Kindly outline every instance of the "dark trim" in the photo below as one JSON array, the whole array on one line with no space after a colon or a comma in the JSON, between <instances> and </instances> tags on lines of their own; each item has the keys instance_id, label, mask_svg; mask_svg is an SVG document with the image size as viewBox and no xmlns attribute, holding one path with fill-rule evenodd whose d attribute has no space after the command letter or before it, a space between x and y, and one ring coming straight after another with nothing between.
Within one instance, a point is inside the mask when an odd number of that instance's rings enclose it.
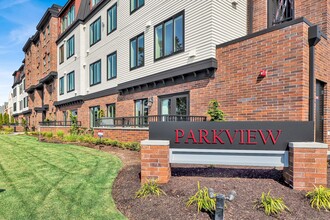
<instances>
[{"instance_id":1,"label":"dark trim","mask_svg":"<svg viewBox=\"0 0 330 220\"><path fill-rule=\"evenodd\" d=\"M89 31L89 44L90 44L89 46L91 47L100 41L101 41L102 37L102 20L100 15L94 22L90 24ZM99 21L100 23L100 38L96 41L92 43L91 42L91 29L92 25L93 25L97 22Z\"/></svg>"},{"instance_id":2,"label":"dark trim","mask_svg":"<svg viewBox=\"0 0 330 220\"><path fill-rule=\"evenodd\" d=\"M183 53L185 50L185 10L182 11L163 21L154 26L154 62L170 57L180 53ZM173 53L169 54L170 55L165 55L165 23L172 20L173 21L172 32L174 37L174 20L182 15L183 24L182 22L183 28L182 32L183 34L183 49L179 51L174 52L175 43L173 39ZM163 56L156 58L156 28L160 26L161 24L162 28L162 40Z\"/></svg>"},{"instance_id":3,"label":"dark trim","mask_svg":"<svg viewBox=\"0 0 330 220\"><path fill-rule=\"evenodd\" d=\"M35 87L35 89L39 90L43 89L43 83L38 83Z\"/></svg>"},{"instance_id":4,"label":"dark trim","mask_svg":"<svg viewBox=\"0 0 330 220\"><path fill-rule=\"evenodd\" d=\"M68 60L70 58L75 55L75 35L72 35L66 42L67 54L65 55L67 55L66 59ZM73 54L70 55L69 52L70 48L69 50L69 42L72 38L73 40Z\"/></svg>"},{"instance_id":5,"label":"dark trim","mask_svg":"<svg viewBox=\"0 0 330 220\"><path fill-rule=\"evenodd\" d=\"M32 110L30 109L22 112L23 115L27 115L32 113Z\"/></svg>"},{"instance_id":6,"label":"dark trim","mask_svg":"<svg viewBox=\"0 0 330 220\"><path fill-rule=\"evenodd\" d=\"M237 43L253 38L259 36L272 32L278 30L285 28L289 26L295 25L303 22L310 26L313 26L313 24L303 17L301 17L294 20L286 22L285 23L274 26L248 35L235 39L222 44L217 45L216 48L221 48ZM322 31L321 33L322 37L326 39L327 39L327 37Z\"/></svg>"},{"instance_id":7,"label":"dark trim","mask_svg":"<svg viewBox=\"0 0 330 220\"><path fill-rule=\"evenodd\" d=\"M111 88L97 92L87 95L86 94L83 98L83 100L89 100L103 97L116 94L118 93L118 91L116 87L112 88Z\"/></svg>"},{"instance_id":8,"label":"dark trim","mask_svg":"<svg viewBox=\"0 0 330 220\"><path fill-rule=\"evenodd\" d=\"M58 74L58 73L53 71L48 74L48 75L43 78L39 80L39 82L44 84L48 84L53 81L53 80L57 78Z\"/></svg>"},{"instance_id":9,"label":"dark trim","mask_svg":"<svg viewBox=\"0 0 330 220\"><path fill-rule=\"evenodd\" d=\"M117 55L118 57L117 51L112 52L111 54L107 55L107 72L106 70L107 74L107 81L117 78L118 63L117 62L118 58ZM110 77L109 79L109 72L108 74L109 67L109 63L108 61L110 56L114 56L112 55L116 54L116 76L114 77Z\"/></svg>"},{"instance_id":10,"label":"dark trim","mask_svg":"<svg viewBox=\"0 0 330 220\"><path fill-rule=\"evenodd\" d=\"M57 18L60 11L62 7L58 5L54 4L49 8L48 8L46 12L45 12L43 16L36 27L36 29L40 31L49 21L52 18L50 17L55 17Z\"/></svg>"},{"instance_id":11,"label":"dark trim","mask_svg":"<svg viewBox=\"0 0 330 220\"><path fill-rule=\"evenodd\" d=\"M28 94L32 94L33 92L36 88L36 86L35 85L31 85L30 87L25 90Z\"/></svg>"},{"instance_id":12,"label":"dark trim","mask_svg":"<svg viewBox=\"0 0 330 220\"><path fill-rule=\"evenodd\" d=\"M145 39L144 32L143 32L138 35L130 39L129 44L129 65L130 71L137 69L144 66L145 64ZM140 37L143 36L143 45L144 51L143 64L139 66L138 65L138 38ZM131 67L131 42L133 41L136 40L136 65L135 67Z\"/></svg>"},{"instance_id":13,"label":"dark trim","mask_svg":"<svg viewBox=\"0 0 330 220\"><path fill-rule=\"evenodd\" d=\"M70 71L72 72L68 73L66 77L67 77L67 93L69 93L75 90L75 71ZM70 75L73 74L73 89L69 90L69 75Z\"/></svg>"},{"instance_id":14,"label":"dark trim","mask_svg":"<svg viewBox=\"0 0 330 220\"><path fill-rule=\"evenodd\" d=\"M102 62L100 58L99 60L98 60L94 62L89 65L89 80L90 84L89 82L90 87L100 84L102 81ZM91 68L92 64L93 66L97 63L100 62L100 81L96 83L93 83L92 85L91 78Z\"/></svg>"},{"instance_id":15,"label":"dark trim","mask_svg":"<svg viewBox=\"0 0 330 220\"><path fill-rule=\"evenodd\" d=\"M161 105L161 101L164 99L172 99L180 97L187 97L187 114L182 116L189 116L190 114L190 93L188 92L182 92L178 93L175 93L169 94L158 96L158 104L159 102L158 109L158 115L165 115L161 113L162 106ZM173 111L174 112L169 112L169 115L176 115L176 112L175 114L174 110L176 107L177 106L174 106L174 102L172 102L174 100L171 100L171 106L172 104L174 108Z\"/></svg>"},{"instance_id":16,"label":"dark trim","mask_svg":"<svg viewBox=\"0 0 330 220\"><path fill-rule=\"evenodd\" d=\"M47 104L45 105L44 105L41 107L36 107L33 109L37 112L41 112L46 111L49 109L49 105Z\"/></svg>"},{"instance_id":17,"label":"dark trim","mask_svg":"<svg viewBox=\"0 0 330 220\"><path fill-rule=\"evenodd\" d=\"M122 83L118 85L118 90L126 90L126 89L138 86L144 85L155 82L173 78L175 81L174 77L182 76L186 74L198 74L200 70L201 71L211 69L217 69L218 65L218 61L214 58L210 58L202 61L197 62L176 68L168 70L148 76L144 77L134 80L128 82Z\"/></svg>"},{"instance_id":18,"label":"dark trim","mask_svg":"<svg viewBox=\"0 0 330 220\"><path fill-rule=\"evenodd\" d=\"M54 106L59 107L65 106L69 105L80 104L84 102L83 100L83 96L75 96L77 97L70 98L62 101L58 101L54 102Z\"/></svg>"},{"instance_id":19,"label":"dark trim","mask_svg":"<svg viewBox=\"0 0 330 220\"><path fill-rule=\"evenodd\" d=\"M145 5L145 0L144 1L142 5L137 7L132 11L132 7L131 2L130 0L130 15L131 15L137 11ZM136 0L136 1L138 5L138 0Z\"/></svg>"},{"instance_id":20,"label":"dark trim","mask_svg":"<svg viewBox=\"0 0 330 220\"><path fill-rule=\"evenodd\" d=\"M249 25L248 28L248 32L246 33L251 34L253 33L253 16L254 16L253 12L254 14L253 9L254 5L253 0L248 0L248 21Z\"/></svg>"},{"instance_id":21,"label":"dark trim","mask_svg":"<svg viewBox=\"0 0 330 220\"><path fill-rule=\"evenodd\" d=\"M73 30L81 24L85 24L84 23L83 21L78 19L79 20L74 21L70 26L68 26L66 30L62 32L56 41L56 43L57 45L62 42L64 38L71 34Z\"/></svg>"},{"instance_id":22,"label":"dark trim","mask_svg":"<svg viewBox=\"0 0 330 220\"><path fill-rule=\"evenodd\" d=\"M118 11L117 2L111 6L107 11L107 35L109 35L113 32L117 30L118 19L117 14L118 16ZM115 6L116 8L116 27L112 30L109 32L109 11L114 8Z\"/></svg>"}]
</instances>

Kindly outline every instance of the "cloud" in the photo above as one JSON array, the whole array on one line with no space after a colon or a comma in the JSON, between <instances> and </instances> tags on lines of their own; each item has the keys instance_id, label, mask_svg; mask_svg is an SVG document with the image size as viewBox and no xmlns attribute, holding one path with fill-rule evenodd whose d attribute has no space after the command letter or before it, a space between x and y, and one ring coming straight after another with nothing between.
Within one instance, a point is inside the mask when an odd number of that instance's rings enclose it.
<instances>
[{"instance_id":1,"label":"cloud","mask_svg":"<svg viewBox=\"0 0 330 220\"><path fill-rule=\"evenodd\" d=\"M15 6L28 2L30 0L19 0L11 1L4 0L0 1L0 10L7 9L12 7Z\"/></svg>"}]
</instances>

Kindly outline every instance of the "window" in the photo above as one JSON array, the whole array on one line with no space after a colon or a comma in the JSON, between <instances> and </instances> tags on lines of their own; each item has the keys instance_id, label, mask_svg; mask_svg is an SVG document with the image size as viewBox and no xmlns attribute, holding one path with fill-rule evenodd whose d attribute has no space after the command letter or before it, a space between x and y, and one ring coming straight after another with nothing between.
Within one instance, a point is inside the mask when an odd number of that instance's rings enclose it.
<instances>
[{"instance_id":1,"label":"window","mask_svg":"<svg viewBox=\"0 0 330 220\"><path fill-rule=\"evenodd\" d=\"M64 77L61 77L59 80L59 89L60 95L63 95L64 93Z\"/></svg>"},{"instance_id":2,"label":"window","mask_svg":"<svg viewBox=\"0 0 330 220\"><path fill-rule=\"evenodd\" d=\"M294 0L268 0L268 26L270 27L275 25L280 24L284 22L292 20L294 16Z\"/></svg>"},{"instance_id":3,"label":"window","mask_svg":"<svg viewBox=\"0 0 330 220\"><path fill-rule=\"evenodd\" d=\"M139 125L143 126L148 124L148 99L142 99L140 100L136 100L135 103L135 116L138 117L136 123L138 125Z\"/></svg>"},{"instance_id":4,"label":"window","mask_svg":"<svg viewBox=\"0 0 330 220\"><path fill-rule=\"evenodd\" d=\"M28 97L25 97L23 100L24 108L27 108L28 106Z\"/></svg>"},{"instance_id":5,"label":"window","mask_svg":"<svg viewBox=\"0 0 330 220\"><path fill-rule=\"evenodd\" d=\"M162 121L166 121L171 120L182 121L187 119L183 116L189 116L189 94L175 94L177 95L166 96L159 98L159 104L160 102L159 109L159 114L162 115ZM175 115L175 117L174 118L169 116L170 115Z\"/></svg>"},{"instance_id":6,"label":"window","mask_svg":"<svg viewBox=\"0 0 330 220\"><path fill-rule=\"evenodd\" d=\"M67 47L66 45L67 53L67 59L68 59L74 55L75 51L75 41L74 34L67 42Z\"/></svg>"},{"instance_id":7,"label":"window","mask_svg":"<svg viewBox=\"0 0 330 220\"><path fill-rule=\"evenodd\" d=\"M23 89L25 92L26 87L26 83L24 78L22 85L23 85Z\"/></svg>"},{"instance_id":8,"label":"window","mask_svg":"<svg viewBox=\"0 0 330 220\"><path fill-rule=\"evenodd\" d=\"M144 34L142 34L130 40L130 70L135 69L144 65Z\"/></svg>"},{"instance_id":9,"label":"window","mask_svg":"<svg viewBox=\"0 0 330 220\"><path fill-rule=\"evenodd\" d=\"M90 46L94 45L95 44L99 41L101 40L101 18L100 16L97 20L90 25Z\"/></svg>"},{"instance_id":10,"label":"window","mask_svg":"<svg viewBox=\"0 0 330 220\"><path fill-rule=\"evenodd\" d=\"M21 95L23 91L23 87L22 83L19 87L19 92Z\"/></svg>"},{"instance_id":11,"label":"window","mask_svg":"<svg viewBox=\"0 0 330 220\"><path fill-rule=\"evenodd\" d=\"M107 33L109 34L114 31L116 30L117 26L117 4L115 4L108 10L107 21L107 25L108 23L107 29Z\"/></svg>"},{"instance_id":12,"label":"window","mask_svg":"<svg viewBox=\"0 0 330 220\"><path fill-rule=\"evenodd\" d=\"M92 7L101 1L99 0L92 0Z\"/></svg>"},{"instance_id":13,"label":"window","mask_svg":"<svg viewBox=\"0 0 330 220\"><path fill-rule=\"evenodd\" d=\"M110 104L108 105L107 106L107 117L114 118L116 117L116 108L115 104Z\"/></svg>"},{"instance_id":14,"label":"window","mask_svg":"<svg viewBox=\"0 0 330 220\"><path fill-rule=\"evenodd\" d=\"M67 117L67 112L65 111L63 111L63 121L65 122L64 124L66 127Z\"/></svg>"},{"instance_id":15,"label":"window","mask_svg":"<svg viewBox=\"0 0 330 220\"><path fill-rule=\"evenodd\" d=\"M100 110L100 106L95 106L97 107L91 107L90 110L90 127L95 127L97 123L96 124L97 120L98 118L99 120L100 113L99 115Z\"/></svg>"},{"instance_id":16,"label":"window","mask_svg":"<svg viewBox=\"0 0 330 220\"><path fill-rule=\"evenodd\" d=\"M78 113L76 109L75 110L71 110L71 115L74 116L78 116Z\"/></svg>"},{"instance_id":17,"label":"window","mask_svg":"<svg viewBox=\"0 0 330 220\"><path fill-rule=\"evenodd\" d=\"M72 24L75 18L75 6L73 5L69 10L68 14L67 14L61 18L61 31L63 32L66 28Z\"/></svg>"},{"instance_id":18,"label":"window","mask_svg":"<svg viewBox=\"0 0 330 220\"><path fill-rule=\"evenodd\" d=\"M90 65L90 84L91 86L94 85L101 83L101 60L99 60L94 63Z\"/></svg>"},{"instance_id":19,"label":"window","mask_svg":"<svg viewBox=\"0 0 330 220\"><path fill-rule=\"evenodd\" d=\"M117 74L117 52L115 52L107 56L107 79L109 80L115 78L116 78Z\"/></svg>"},{"instance_id":20,"label":"window","mask_svg":"<svg viewBox=\"0 0 330 220\"><path fill-rule=\"evenodd\" d=\"M71 91L75 90L75 78L74 71L70 72L67 76L67 92L71 92Z\"/></svg>"},{"instance_id":21,"label":"window","mask_svg":"<svg viewBox=\"0 0 330 220\"><path fill-rule=\"evenodd\" d=\"M16 97L17 93L17 89L16 86L13 90L13 97Z\"/></svg>"},{"instance_id":22,"label":"window","mask_svg":"<svg viewBox=\"0 0 330 220\"><path fill-rule=\"evenodd\" d=\"M154 38L155 46L154 44L155 56L155 60L175 54L184 51L184 16L183 12L182 12L178 14L156 26L155 27L154 32L155 40Z\"/></svg>"},{"instance_id":23,"label":"window","mask_svg":"<svg viewBox=\"0 0 330 220\"><path fill-rule=\"evenodd\" d=\"M133 13L143 6L144 6L144 0L130 0L130 10L131 14Z\"/></svg>"},{"instance_id":24,"label":"window","mask_svg":"<svg viewBox=\"0 0 330 220\"><path fill-rule=\"evenodd\" d=\"M17 104L15 103L13 103L13 111L16 112L17 110Z\"/></svg>"},{"instance_id":25,"label":"window","mask_svg":"<svg viewBox=\"0 0 330 220\"><path fill-rule=\"evenodd\" d=\"M64 45L62 45L59 49L59 62L61 65L64 61Z\"/></svg>"},{"instance_id":26,"label":"window","mask_svg":"<svg viewBox=\"0 0 330 220\"><path fill-rule=\"evenodd\" d=\"M20 110L24 109L23 108L23 101L22 99L19 103L20 106L19 107Z\"/></svg>"}]
</instances>

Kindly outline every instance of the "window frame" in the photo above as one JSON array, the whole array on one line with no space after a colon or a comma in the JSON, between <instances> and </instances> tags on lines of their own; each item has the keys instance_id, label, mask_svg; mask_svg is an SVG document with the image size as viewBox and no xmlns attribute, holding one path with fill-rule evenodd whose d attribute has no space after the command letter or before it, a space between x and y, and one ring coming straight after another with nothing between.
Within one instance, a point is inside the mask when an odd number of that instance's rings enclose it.
<instances>
[{"instance_id":1,"label":"window frame","mask_svg":"<svg viewBox=\"0 0 330 220\"><path fill-rule=\"evenodd\" d=\"M62 44L59 48L59 64L62 64L64 62L65 58L64 44ZM61 47L63 50L63 52L61 52ZM61 59L61 58L63 54L63 59Z\"/></svg>"},{"instance_id":2,"label":"window frame","mask_svg":"<svg viewBox=\"0 0 330 220\"><path fill-rule=\"evenodd\" d=\"M154 62L170 57L175 55L181 53L185 52L185 10L183 10L167 19L161 22L154 26L154 46L153 44L154 50ZM174 20L179 17L181 16L182 15L182 22L183 31L182 29L183 39L183 46L182 50L174 52L168 55L165 55L165 23L166 23L171 20L173 21L173 28L172 26L173 35L174 37ZM156 58L156 28L158 28L161 24L162 26L162 42L163 52L163 56ZM175 44L174 40L173 43L173 49L175 45Z\"/></svg>"},{"instance_id":3,"label":"window frame","mask_svg":"<svg viewBox=\"0 0 330 220\"><path fill-rule=\"evenodd\" d=\"M107 117L110 118L115 118L116 116L116 103L110 103L112 104L108 104L106 105L107 113ZM112 107L110 106L114 107L114 117L110 117L109 114L109 107Z\"/></svg>"},{"instance_id":4,"label":"window frame","mask_svg":"<svg viewBox=\"0 0 330 220\"><path fill-rule=\"evenodd\" d=\"M101 84L102 80L102 63L101 59L98 60L90 64L89 69L89 86L91 87L96 85ZM100 81L96 83L92 84L91 79L91 67L93 64L93 68L96 63L100 62Z\"/></svg>"},{"instance_id":5,"label":"window frame","mask_svg":"<svg viewBox=\"0 0 330 220\"><path fill-rule=\"evenodd\" d=\"M67 52L66 56L67 55L66 59L68 60L70 58L75 55L75 35L73 35L67 40L66 45ZM69 42L70 42L73 41L73 50L72 52L74 53L70 54L70 47Z\"/></svg>"},{"instance_id":6,"label":"window frame","mask_svg":"<svg viewBox=\"0 0 330 220\"><path fill-rule=\"evenodd\" d=\"M100 41L101 41L102 37L102 23L101 16L99 16L95 21L90 24L89 37L89 41L90 47L91 47ZM95 40L92 44L91 41L91 33L92 27L91 29L92 25L94 28L94 26L99 20L100 22L100 37L96 42Z\"/></svg>"},{"instance_id":7,"label":"window frame","mask_svg":"<svg viewBox=\"0 0 330 220\"><path fill-rule=\"evenodd\" d=\"M64 93L64 85L65 87L64 82L64 76L63 76L59 78L59 95L63 95ZM61 83L62 80L62 85Z\"/></svg>"},{"instance_id":8,"label":"window frame","mask_svg":"<svg viewBox=\"0 0 330 220\"><path fill-rule=\"evenodd\" d=\"M118 58L117 51L115 51L113 52L108 55L107 56L107 79L108 81L113 79L117 78L117 75L118 71L117 73L118 67ZM109 69L109 57L114 55L115 55L116 55L116 75L111 77L109 77L109 71L108 73Z\"/></svg>"},{"instance_id":9,"label":"window frame","mask_svg":"<svg viewBox=\"0 0 330 220\"><path fill-rule=\"evenodd\" d=\"M111 6L107 11L107 35L109 35L115 31L117 30L118 19L117 14L118 16L118 11L117 2ZM113 9L115 6L116 8L116 19L115 28L110 31L109 30L109 19L110 21L109 16L109 11Z\"/></svg>"},{"instance_id":10,"label":"window frame","mask_svg":"<svg viewBox=\"0 0 330 220\"><path fill-rule=\"evenodd\" d=\"M133 11L132 8L131 0L130 1L130 15L131 15L137 11L145 5L145 0L143 0L143 4L139 6L138 5L138 1L140 0L136 0L136 4L137 6Z\"/></svg>"},{"instance_id":11,"label":"window frame","mask_svg":"<svg viewBox=\"0 0 330 220\"><path fill-rule=\"evenodd\" d=\"M145 64L145 39L144 32L141 33L130 39L129 44L129 63L130 71L137 69L144 66ZM135 40L136 40L136 61L138 61L138 38L142 36L143 36L143 45L144 51L143 64L139 66L138 65L136 62L137 65L134 67L131 66L131 42Z\"/></svg>"},{"instance_id":12,"label":"window frame","mask_svg":"<svg viewBox=\"0 0 330 220\"><path fill-rule=\"evenodd\" d=\"M73 71L67 74L67 93L69 93L75 90L75 71ZM69 84L70 76L73 75L73 87L70 91L70 87L69 89L70 86L70 82Z\"/></svg>"},{"instance_id":13,"label":"window frame","mask_svg":"<svg viewBox=\"0 0 330 220\"><path fill-rule=\"evenodd\" d=\"M295 0L293 0L293 1L292 5L293 3L292 18L289 20L285 20L280 23L276 24L273 24L273 19L272 21L273 17L274 7L273 0L267 0L267 26L268 28L279 25L280 24L290 21L294 20L295 18Z\"/></svg>"}]
</instances>

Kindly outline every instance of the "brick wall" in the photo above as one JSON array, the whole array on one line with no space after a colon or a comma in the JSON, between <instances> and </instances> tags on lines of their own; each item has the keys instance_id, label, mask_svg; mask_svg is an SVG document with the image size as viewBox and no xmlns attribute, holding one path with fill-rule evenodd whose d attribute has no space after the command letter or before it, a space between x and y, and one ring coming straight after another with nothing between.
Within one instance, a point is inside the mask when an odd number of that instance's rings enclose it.
<instances>
[{"instance_id":1,"label":"brick wall","mask_svg":"<svg viewBox=\"0 0 330 220\"><path fill-rule=\"evenodd\" d=\"M69 134L70 127L48 127L40 126L40 132L52 132L54 136L55 135L56 135L58 131L62 131L66 134Z\"/></svg>"},{"instance_id":2,"label":"brick wall","mask_svg":"<svg viewBox=\"0 0 330 220\"><path fill-rule=\"evenodd\" d=\"M105 128L107 129L101 128L95 128L94 131L94 136L97 137L98 137L98 132L103 132L104 136L102 137L107 138L109 138L113 140L117 140L121 142L142 142L140 141L145 140L149 139L149 130L143 129L131 129L125 128L121 129L117 128L111 129Z\"/></svg>"}]
</instances>

